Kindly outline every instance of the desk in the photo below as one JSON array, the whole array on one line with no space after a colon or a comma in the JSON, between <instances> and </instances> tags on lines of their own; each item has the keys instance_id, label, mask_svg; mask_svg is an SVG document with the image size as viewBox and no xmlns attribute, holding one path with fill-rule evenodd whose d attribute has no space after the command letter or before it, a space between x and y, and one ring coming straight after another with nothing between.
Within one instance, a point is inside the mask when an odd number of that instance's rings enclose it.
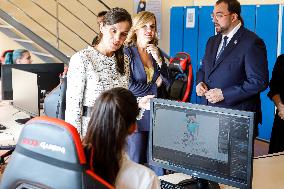
<instances>
[{"instance_id":1,"label":"desk","mask_svg":"<svg viewBox=\"0 0 284 189\"><path fill-rule=\"evenodd\" d=\"M20 111L13 107L10 103L10 101L0 101L0 124L1 124L8 128L4 130L0 130L0 146L14 145L16 144L22 128L24 126L14 121L17 119L22 119L27 118L30 116L29 115L25 113Z\"/></svg>"},{"instance_id":2,"label":"desk","mask_svg":"<svg viewBox=\"0 0 284 189\"><path fill-rule=\"evenodd\" d=\"M269 155L265 156L262 156L257 159L254 160L253 169L253 189L279 189L284 188L284 154L283 152L281 153L273 154L273 156Z\"/></svg>"},{"instance_id":3,"label":"desk","mask_svg":"<svg viewBox=\"0 0 284 189\"><path fill-rule=\"evenodd\" d=\"M252 188L255 189L279 189L284 188L284 154L283 152L281 153L273 154L273 156L271 155L261 156L256 159L254 159L253 166L253 179ZM188 175L183 174L179 173L175 173L175 174L166 175L164 176L160 176L159 178L176 184L180 181L191 177ZM234 187L228 186L221 184L220 183L220 188L223 189L237 189Z\"/></svg>"}]
</instances>

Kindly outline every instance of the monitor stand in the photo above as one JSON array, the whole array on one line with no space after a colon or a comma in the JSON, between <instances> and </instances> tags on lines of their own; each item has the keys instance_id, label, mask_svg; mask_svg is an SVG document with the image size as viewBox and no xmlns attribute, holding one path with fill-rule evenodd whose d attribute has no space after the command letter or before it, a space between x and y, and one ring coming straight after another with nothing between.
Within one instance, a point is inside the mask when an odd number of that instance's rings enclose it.
<instances>
[{"instance_id":1,"label":"monitor stand","mask_svg":"<svg viewBox=\"0 0 284 189\"><path fill-rule=\"evenodd\" d=\"M220 187L218 183L210 181L204 179L198 178L192 177L194 178L188 179L187 179L180 181L177 185L181 186L187 189L220 189Z\"/></svg>"}]
</instances>

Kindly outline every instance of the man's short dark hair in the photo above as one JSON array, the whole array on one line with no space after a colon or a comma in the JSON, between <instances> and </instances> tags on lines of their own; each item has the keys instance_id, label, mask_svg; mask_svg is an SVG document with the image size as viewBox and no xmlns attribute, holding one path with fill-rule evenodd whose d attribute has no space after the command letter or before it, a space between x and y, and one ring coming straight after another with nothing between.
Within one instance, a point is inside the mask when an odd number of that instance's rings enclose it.
<instances>
[{"instance_id":1,"label":"man's short dark hair","mask_svg":"<svg viewBox=\"0 0 284 189\"><path fill-rule=\"evenodd\" d=\"M105 15L107 12L108 11L101 11L99 12L97 17L101 17Z\"/></svg>"},{"instance_id":2,"label":"man's short dark hair","mask_svg":"<svg viewBox=\"0 0 284 189\"><path fill-rule=\"evenodd\" d=\"M234 13L238 15L238 19L240 20L242 24L244 24L243 21L242 17L241 16L241 6L239 1L237 0L217 0L216 5L221 4L219 3L224 3L228 5L228 10L230 13Z\"/></svg>"}]
</instances>

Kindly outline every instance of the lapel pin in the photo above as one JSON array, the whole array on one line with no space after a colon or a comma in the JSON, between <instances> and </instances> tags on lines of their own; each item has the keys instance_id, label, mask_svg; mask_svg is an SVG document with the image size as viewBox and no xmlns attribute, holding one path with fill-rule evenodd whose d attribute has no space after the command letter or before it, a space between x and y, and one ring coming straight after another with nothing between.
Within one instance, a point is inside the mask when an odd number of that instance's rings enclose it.
<instances>
[{"instance_id":1,"label":"lapel pin","mask_svg":"<svg viewBox=\"0 0 284 189\"><path fill-rule=\"evenodd\" d=\"M234 44L237 44L237 40L236 41L235 39Z\"/></svg>"}]
</instances>

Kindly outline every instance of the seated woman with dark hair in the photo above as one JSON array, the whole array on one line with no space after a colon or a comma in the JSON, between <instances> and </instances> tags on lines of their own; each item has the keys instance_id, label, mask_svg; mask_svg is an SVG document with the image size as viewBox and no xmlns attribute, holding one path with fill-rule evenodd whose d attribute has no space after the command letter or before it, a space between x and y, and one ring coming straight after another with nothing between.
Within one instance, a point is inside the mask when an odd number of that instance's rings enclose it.
<instances>
[{"instance_id":1,"label":"seated woman with dark hair","mask_svg":"<svg viewBox=\"0 0 284 189\"><path fill-rule=\"evenodd\" d=\"M160 183L158 178L153 171L146 167L130 160L125 151L126 141L127 136L131 135L136 129L136 118L139 113L139 108L135 96L127 89L119 87L111 89L102 93L97 99L94 106L94 110L91 117L86 135L83 140L83 143L85 147L86 156L90 166L97 174L110 183L114 185L116 189L151 189L160 188Z\"/></svg>"},{"instance_id":2,"label":"seated woman with dark hair","mask_svg":"<svg viewBox=\"0 0 284 189\"><path fill-rule=\"evenodd\" d=\"M138 98L151 94L156 96L158 98L167 98L167 92L171 84L171 82L167 65L164 60L164 57L157 45L158 45L157 23L155 15L152 13L147 11L143 11L133 17L133 24L125 42L128 46L124 48L125 55L129 58L130 66L130 71L129 90ZM137 121L138 129L128 140L128 154L133 161L142 164L148 164L148 143L150 124L150 111L146 110L142 119ZM162 168L150 166L158 176L164 175L164 170Z\"/></svg>"}]
</instances>

